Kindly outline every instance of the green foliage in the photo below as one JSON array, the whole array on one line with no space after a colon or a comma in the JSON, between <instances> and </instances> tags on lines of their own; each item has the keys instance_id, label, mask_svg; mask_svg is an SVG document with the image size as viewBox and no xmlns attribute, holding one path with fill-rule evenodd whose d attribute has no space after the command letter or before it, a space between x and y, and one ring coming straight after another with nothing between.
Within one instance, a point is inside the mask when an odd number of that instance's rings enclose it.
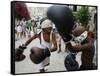
<instances>
[{"instance_id":1,"label":"green foliage","mask_svg":"<svg viewBox=\"0 0 100 76\"><path fill-rule=\"evenodd\" d=\"M90 15L88 7L84 6L82 6L80 10L75 14L76 19L80 21L84 27L85 26L88 24L88 23L90 19Z\"/></svg>"}]
</instances>

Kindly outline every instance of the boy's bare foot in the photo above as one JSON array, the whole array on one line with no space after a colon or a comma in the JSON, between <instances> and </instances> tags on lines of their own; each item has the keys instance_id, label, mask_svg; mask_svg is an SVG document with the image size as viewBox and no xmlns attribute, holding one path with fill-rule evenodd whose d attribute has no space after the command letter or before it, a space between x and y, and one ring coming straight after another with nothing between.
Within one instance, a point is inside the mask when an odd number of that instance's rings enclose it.
<instances>
[{"instance_id":1,"label":"boy's bare foot","mask_svg":"<svg viewBox=\"0 0 100 76\"><path fill-rule=\"evenodd\" d=\"M45 69L40 69L40 73L45 73Z\"/></svg>"}]
</instances>

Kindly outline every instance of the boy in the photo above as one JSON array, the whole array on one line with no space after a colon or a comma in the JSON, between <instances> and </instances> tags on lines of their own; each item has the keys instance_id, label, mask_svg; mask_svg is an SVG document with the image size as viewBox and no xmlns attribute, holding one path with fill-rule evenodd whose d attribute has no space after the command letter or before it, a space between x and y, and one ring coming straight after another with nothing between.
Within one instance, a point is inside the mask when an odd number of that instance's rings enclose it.
<instances>
[{"instance_id":1,"label":"boy","mask_svg":"<svg viewBox=\"0 0 100 76\"><path fill-rule=\"evenodd\" d=\"M52 23L49 19L45 18L43 19L42 19L40 23L41 25L42 31L38 34L36 34L27 41L26 40L25 46L27 46L30 42L36 38L39 38L40 42L40 45L43 46L41 47L45 49L48 48L50 52L56 51L57 49L57 44L55 35L52 31ZM45 72L45 66L47 66L50 62L50 57L46 57L42 62L38 64L40 72ZM54 45L52 48L52 43ZM34 51L34 50L33 49L33 51Z\"/></svg>"}]
</instances>

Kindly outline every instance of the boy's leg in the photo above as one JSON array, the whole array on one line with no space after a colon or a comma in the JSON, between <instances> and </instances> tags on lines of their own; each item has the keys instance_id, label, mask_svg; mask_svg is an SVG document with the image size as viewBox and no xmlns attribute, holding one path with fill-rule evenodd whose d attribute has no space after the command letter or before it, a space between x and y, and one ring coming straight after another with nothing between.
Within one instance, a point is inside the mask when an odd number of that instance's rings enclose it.
<instances>
[{"instance_id":1,"label":"boy's leg","mask_svg":"<svg viewBox=\"0 0 100 76\"><path fill-rule=\"evenodd\" d=\"M20 35L18 31L18 39L20 39Z\"/></svg>"},{"instance_id":2,"label":"boy's leg","mask_svg":"<svg viewBox=\"0 0 100 76\"><path fill-rule=\"evenodd\" d=\"M20 34L20 38L22 38L22 32L18 33Z\"/></svg>"},{"instance_id":3,"label":"boy's leg","mask_svg":"<svg viewBox=\"0 0 100 76\"><path fill-rule=\"evenodd\" d=\"M45 71L44 66L44 62L42 62L37 65L37 66L39 70L40 73L44 73Z\"/></svg>"},{"instance_id":4,"label":"boy's leg","mask_svg":"<svg viewBox=\"0 0 100 76\"><path fill-rule=\"evenodd\" d=\"M44 73L46 71L45 68L47 66L50 64L50 57L47 57L46 59L39 64L38 65L38 66L40 73Z\"/></svg>"}]
</instances>

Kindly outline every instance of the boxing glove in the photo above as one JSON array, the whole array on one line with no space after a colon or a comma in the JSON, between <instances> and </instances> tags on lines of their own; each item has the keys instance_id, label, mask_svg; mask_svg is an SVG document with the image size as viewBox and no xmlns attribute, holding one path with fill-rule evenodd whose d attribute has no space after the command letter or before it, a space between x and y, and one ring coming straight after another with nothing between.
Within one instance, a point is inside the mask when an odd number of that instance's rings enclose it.
<instances>
[{"instance_id":1,"label":"boxing glove","mask_svg":"<svg viewBox=\"0 0 100 76\"><path fill-rule=\"evenodd\" d=\"M30 57L31 61L35 64L38 64L42 62L46 57L44 53L44 49L42 49L38 47L33 47L31 50Z\"/></svg>"},{"instance_id":2,"label":"boxing glove","mask_svg":"<svg viewBox=\"0 0 100 76\"><path fill-rule=\"evenodd\" d=\"M24 50L25 48L26 50L26 46L23 44L24 45L20 45L16 50L15 48L15 61L21 61L25 59L25 55L23 54Z\"/></svg>"},{"instance_id":3,"label":"boxing glove","mask_svg":"<svg viewBox=\"0 0 100 76\"><path fill-rule=\"evenodd\" d=\"M77 71L79 68L78 62L74 59L76 58L74 54L70 53L71 54L67 55L64 61L64 64L68 72L69 71Z\"/></svg>"}]
</instances>

